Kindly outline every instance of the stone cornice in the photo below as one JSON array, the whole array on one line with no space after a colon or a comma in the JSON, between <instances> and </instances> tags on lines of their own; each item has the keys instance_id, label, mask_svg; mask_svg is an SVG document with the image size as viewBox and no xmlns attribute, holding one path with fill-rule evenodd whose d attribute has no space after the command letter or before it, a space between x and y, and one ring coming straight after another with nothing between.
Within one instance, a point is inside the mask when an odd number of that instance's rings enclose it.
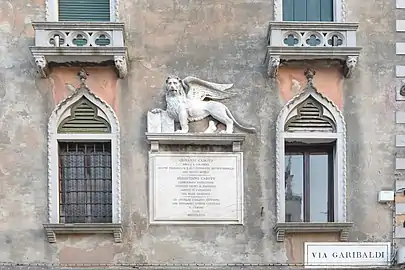
<instances>
[{"instance_id":1,"label":"stone cornice","mask_svg":"<svg viewBox=\"0 0 405 270\"><path fill-rule=\"evenodd\" d=\"M85 29L92 30L97 30L101 31L106 29L115 30L120 30L125 31L125 24L118 22L73 22L66 21L62 22L33 22L31 23L35 31L36 30L73 30L71 29L77 30L81 30Z\"/></svg>"},{"instance_id":2,"label":"stone cornice","mask_svg":"<svg viewBox=\"0 0 405 270\"><path fill-rule=\"evenodd\" d=\"M350 23L346 22L304 22L282 21L273 21L269 23L269 32L273 28L281 28L284 30L288 29L291 30L314 30L314 29L318 30L341 31L355 31L358 29L359 23L354 22Z\"/></svg>"},{"instance_id":3,"label":"stone cornice","mask_svg":"<svg viewBox=\"0 0 405 270\"><path fill-rule=\"evenodd\" d=\"M241 151L241 144L245 141L246 134L241 133L225 134L217 134L201 133L193 134L171 133L145 133L147 139L151 146L151 151L158 151L159 144L166 145L232 145L234 152Z\"/></svg>"}]
</instances>

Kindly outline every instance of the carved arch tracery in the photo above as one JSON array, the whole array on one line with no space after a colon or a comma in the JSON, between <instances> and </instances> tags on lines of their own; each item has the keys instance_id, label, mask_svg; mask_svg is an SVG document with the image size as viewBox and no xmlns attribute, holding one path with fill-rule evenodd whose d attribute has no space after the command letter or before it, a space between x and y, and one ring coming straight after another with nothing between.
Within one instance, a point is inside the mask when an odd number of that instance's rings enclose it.
<instances>
[{"instance_id":1,"label":"carved arch tracery","mask_svg":"<svg viewBox=\"0 0 405 270\"><path fill-rule=\"evenodd\" d=\"M284 127L284 131L288 132L295 131L308 131L331 132L336 132L336 125L330 112L326 109L317 101L312 97L310 96L300 104L293 109L290 113L286 120Z\"/></svg>"}]
</instances>

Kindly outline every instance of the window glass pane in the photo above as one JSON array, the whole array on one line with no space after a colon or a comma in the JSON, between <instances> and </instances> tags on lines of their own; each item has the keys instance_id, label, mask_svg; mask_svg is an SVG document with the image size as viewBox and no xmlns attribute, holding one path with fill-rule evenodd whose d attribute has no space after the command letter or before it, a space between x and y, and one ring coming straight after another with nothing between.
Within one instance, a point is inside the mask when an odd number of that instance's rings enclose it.
<instances>
[{"instance_id":1,"label":"window glass pane","mask_svg":"<svg viewBox=\"0 0 405 270\"><path fill-rule=\"evenodd\" d=\"M328 222L328 194L329 165L328 163L329 157L327 153L312 153L309 157L310 176L309 187L310 201L309 199L310 207L310 222Z\"/></svg>"},{"instance_id":2,"label":"window glass pane","mask_svg":"<svg viewBox=\"0 0 405 270\"><path fill-rule=\"evenodd\" d=\"M304 158L303 154L299 153L291 153L285 155L285 216L286 222L303 222L303 195L304 191L303 187L304 175Z\"/></svg>"}]
</instances>

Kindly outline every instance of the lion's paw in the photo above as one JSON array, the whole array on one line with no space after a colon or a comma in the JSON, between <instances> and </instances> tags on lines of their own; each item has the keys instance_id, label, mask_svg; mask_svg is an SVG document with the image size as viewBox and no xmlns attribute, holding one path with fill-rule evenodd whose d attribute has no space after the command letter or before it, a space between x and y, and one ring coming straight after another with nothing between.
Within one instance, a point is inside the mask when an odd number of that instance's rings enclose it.
<instances>
[{"instance_id":1,"label":"lion's paw","mask_svg":"<svg viewBox=\"0 0 405 270\"><path fill-rule=\"evenodd\" d=\"M156 109L152 109L151 112L155 114L163 112L163 110L159 108L154 108Z\"/></svg>"}]
</instances>

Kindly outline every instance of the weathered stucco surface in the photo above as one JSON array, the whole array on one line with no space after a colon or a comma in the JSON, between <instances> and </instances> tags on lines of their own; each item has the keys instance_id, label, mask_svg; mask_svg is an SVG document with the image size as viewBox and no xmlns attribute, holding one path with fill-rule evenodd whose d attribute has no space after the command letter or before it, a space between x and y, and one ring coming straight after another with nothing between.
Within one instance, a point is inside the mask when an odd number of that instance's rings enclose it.
<instances>
[{"instance_id":1,"label":"weathered stucco surface","mask_svg":"<svg viewBox=\"0 0 405 270\"><path fill-rule=\"evenodd\" d=\"M316 69L316 75L314 79L314 85L319 92L330 100L342 111L343 99L342 84L344 81L342 74L341 68L337 67L330 67L328 68L320 67ZM281 66L279 70L277 80L278 78L280 96L283 102L287 102L303 90L307 83L307 81L304 74L306 69L298 67L293 68ZM316 61L313 65L316 66Z\"/></svg>"},{"instance_id":2,"label":"weathered stucco surface","mask_svg":"<svg viewBox=\"0 0 405 270\"><path fill-rule=\"evenodd\" d=\"M127 79L117 81L112 70L105 68L89 68L89 87L115 109L121 125L123 244L114 244L111 236L58 236L57 244L48 244L42 225L47 221L47 120L53 108L68 92L63 88L65 83L78 84L74 68L54 69L49 79L38 79L28 48L33 42L32 21L43 21L45 17L44 2L40 0L0 1L0 138L0 261L19 263L214 263L284 263L301 261L303 240L330 241L335 235L289 236L284 243L276 243L273 231L275 221L275 120L284 103L297 91L297 83L303 83L303 70L281 69L279 81L266 78L263 64L267 24L272 18L272 0L215 0L193 1L187 0L121 1L120 12L125 23L130 59L130 69ZM182 77L192 75L212 81L234 84L240 95L226 102L237 118L258 128L257 135L249 135L244 145L245 165L245 226L148 226L147 169L146 114L149 109L163 106L163 83L167 75L175 73ZM347 122L348 218L355 224L348 241L392 241L392 215L390 207L377 204L376 197L378 190L394 187L394 122L395 102L394 59L395 29L394 2L382 0L366 1L347 0L347 21L360 21L358 42L363 48L354 78L342 80L336 70L323 68L315 78L315 84L341 108Z\"/></svg>"}]
</instances>

